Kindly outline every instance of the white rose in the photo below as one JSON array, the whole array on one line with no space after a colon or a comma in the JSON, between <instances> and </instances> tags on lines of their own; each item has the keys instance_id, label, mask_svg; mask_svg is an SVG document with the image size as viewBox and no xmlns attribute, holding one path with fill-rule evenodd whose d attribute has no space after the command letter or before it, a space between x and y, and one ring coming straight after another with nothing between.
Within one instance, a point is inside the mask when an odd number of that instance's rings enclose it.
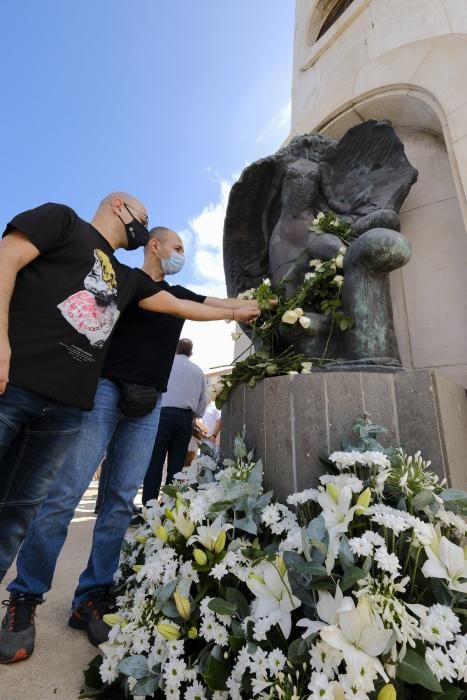
<instances>
[{"instance_id":1,"label":"white rose","mask_svg":"<svg viewBox=\"0 0 467 700\"><path fill-rule=\"evenodd\" d=\"M302 317L304 313L302 308L298 307L297 306L294 310L294 312L297 316L298 318Z\"/></svg>"},{"instance_id":2,"label":"white rose","mask_svg":"<svg viewBox=\"0 0 467 700\"><path fill-rule=\"evenodd\" d=\"M318 221L319 221L325 218L325 214L322 212L320 212L317 216Z\"/></svg>"},{"instance_id":3,"label":"white rose","mask_svg":"<svg viewBox=\"0 0 467 700\"><path fill-rule=\"evenodd\" d=\"M344 258L343 255L337 255L337 257L335 259L335 264L337 268L342 269L343 267Z\"/></svg>"},{"instance_id":4,"label":"white rose","mask_svg":"<svg viewBox=\"0 0 467 700\"><path fill-rule=\"evenodd\" d=\"M339 287L343 286L344 278L342 275L335 275L334 279L333 277L332 283Z\"/></svg>"},{"instance_id":5,"label":"white rose","mask_svg":"<svg viewBox=\"0 0 467 700\"><path fill-rule=\"evenodd\" d=\"M340 224L339 220L338 219L334 219L332 223L334 227L338 227Z\"/></svg>"},{"instance_id":6,"label":"white rose","mask_svg":"<svg viewBox=\"0 0 467 700\"><path fill-rule=\"evenodd\" d=\"M308 372L311 370L312 366L312 362L302 362L302 366L303 370L302 371L304 370Z\"/></svg>"},{"instance_id":7,"label":"white rose","mask_svg":"<svg viewBox=\"0 0 467 700\"><path fill-rule=\"evenodd\" d=\"M286 323L292 325L296 323L298 319L298 318L297 314L293 311L292 310L288 310L283 314L282 319L281 319L283 323Z\"/></svg>"},{"instance_id":8,"label":"white rose","mask_svg":"<svg viewBox=\"0 0 467 700\"><path fill-rule=\"evenodd\" d=\"M271 282L269 278L267 278L263 280L263 284L267 286L270 286L271 284Z\"/></svg>"},{"instance_id":9,"label":"white rose","mask_svg":"<svg viewBox=\"0 0 467 700\"><path fill-rule=\"evenodd\" d=\"M313 225L317 226L320 222L321 221L317 218L316 218L314 219L313 220Z\"/></svg>"},{"instance_id":10,"label":"white rose","mask_svg":"<svg viewBox=\"0 0 467 700\"><path fill-rule=\"evenodd\" d=\"M312 267L316 267L322 264L322 260L320 259L312 259L311 261L310 259L309 266Z\"/></svg>"},{"instance_id":11,"label":"white rose","mask_svg":"<svg viewBox=\"0 0 467 700\"><path fill-rule=\"evenodd\" d=\"M304 279L306 281L313 279L316 277L316 273L312 272L309 272L305 274Z\"/></svg>"},{"instance_id":12,"label":"white rose","mask_svg":"<svg viewBox=\"0 0 467 700\"><path fill-rule=\"evenodd\" d=\"M347 250L346 246L342 246L338 249L338 253L341 255L345 255L347 251Z\"/></svg>"},{"instance_id":13,"label":"white rose","mask_svg":"<svg viewBox=\"0 0 467 700\"><path fill-rule=\"evenodd\" d=\"M301 326L305 329L309 328L311 324L311 320L306 316L302 316L299 318L299 322Z\"/></svg>"}]
</instances>

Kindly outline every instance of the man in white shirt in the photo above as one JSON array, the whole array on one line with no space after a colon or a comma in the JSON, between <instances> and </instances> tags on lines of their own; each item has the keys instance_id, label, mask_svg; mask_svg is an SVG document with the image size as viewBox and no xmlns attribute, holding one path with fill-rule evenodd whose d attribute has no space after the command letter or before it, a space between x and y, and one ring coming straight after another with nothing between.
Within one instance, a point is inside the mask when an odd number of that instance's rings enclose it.
<instances>
[{"instance_id":1,"label":"man in white shirt","mask_svg":"<svg viewBox=\"0 0 467 700\"><path fill-rule=\"evenodd\" d=\"M202 369L190 360L193 349L192 341L188 339L182 339L178 341L177 349L166 392L163 394L161 411L158 430L151 459L143 485L143 504L150 500L158 497L162 476L164 462L167 456L167 474L166 483L170 483L174 475L183 467L192 431L194 417L203 417L207 404L207 399L204 375Z\"/></svg>"},{"instance_id":2,"label":"man in white shirt","mask_svg":"<svg viewBox=\"0 0 467 700\"><path fill-rule=\"evenodd\" d=\"M218 444L221 421L221 412L216 407L214 401L211 401L208 405L203 415L202 422L206 425L208 432L207 440L212 443Z\"/></svg>"}]
</instances>

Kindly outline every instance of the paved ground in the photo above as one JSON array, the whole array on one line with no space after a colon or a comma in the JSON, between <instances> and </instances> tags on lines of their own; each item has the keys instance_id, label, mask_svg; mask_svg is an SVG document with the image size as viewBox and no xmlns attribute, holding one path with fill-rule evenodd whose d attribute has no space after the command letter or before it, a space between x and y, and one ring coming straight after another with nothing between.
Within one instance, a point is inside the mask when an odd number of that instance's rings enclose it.
<instances>
[{"instance_id":1,"label":"paved ground","mask_svg":"<svg viewBox=\"0 0 467 700\"><path fill-rule=\"evenodd\" d=\"M76 700L83 685L83 670L96 654L96 650L88 641L85 633L68 628L67 622L71 598L79 574L83 569L88 556L94 519L94 504L97 488L93 483L81 502L69 531L69 535L59 561L52 591L48 594L46 602L38 608L37 623L37 644L35 652L31 659L9 666L0 666L0 700ZM14 567L0 588L0 600L6 599L5 586L14 577Z\"/></svg>"}]
</instances>

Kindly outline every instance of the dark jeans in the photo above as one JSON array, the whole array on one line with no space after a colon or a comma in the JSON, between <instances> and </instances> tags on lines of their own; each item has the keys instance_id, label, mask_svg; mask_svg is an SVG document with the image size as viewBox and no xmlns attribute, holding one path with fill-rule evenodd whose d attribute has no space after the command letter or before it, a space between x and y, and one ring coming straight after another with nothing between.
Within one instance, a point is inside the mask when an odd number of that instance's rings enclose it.
<instances>
[{"instance_id":1,"label":"dark jeans","mask_svg":"<svg viewBox=\"0 0 467 700\"><path fill-rule=\"evenodd\" d=\"M120 388L109 379L101 378L98 384L93 410L84 412L79 436L67 454L36 516L17 558L17 577L7 586L10 592L25 593L40 597L50 589L57 561L67 535L68 528L78 504L103 456L107 452L109 478L106 485L102 506L94 527L92 545L87 566L81 574L72 605L73 609L79 607L91 592L111 587L118 564L122 541L131 518L133 500L144 476L151 455L160 409L160 398L152 413L139 418L124 417L119 409Z\"/></svg>"},{"instance_id":2,"label":"dark jeans","mask_svg":"<svg viewBox=\"0 0 467 700\"><path fill-rule=\"evenodd\" d=\"M142 500L144 505L150 500L158 497L161 484L163 467L166 456L168 461L166 484L171 483L174 475L181 470L184 464L188 447L192 433L193 413L190 409L184 409L172 407L163 407L161 411L158 430L151 458L144 481Z\"/></svg>"},{"instance_id":3,"label":"dark jeans","mask_svg":"<svg viewBox=\"0 0 467 700\"><path fill-rule=\"evenodd\" d=\"M81 420L81 409L66 406L34 392L8 384L5 393L0 396L0 582L12 563L40 504L47 494L55 473L63 462L69 447L78 434Z\"/></svg>"}]
</instances>

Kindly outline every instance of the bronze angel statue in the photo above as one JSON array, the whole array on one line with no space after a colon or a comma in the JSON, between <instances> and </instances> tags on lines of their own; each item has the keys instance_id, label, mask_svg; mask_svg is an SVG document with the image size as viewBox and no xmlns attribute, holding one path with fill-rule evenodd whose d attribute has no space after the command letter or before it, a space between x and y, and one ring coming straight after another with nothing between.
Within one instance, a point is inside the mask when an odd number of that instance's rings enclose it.
<instances>
[{"instance_id":1,"label":"bronze angel statue","mask_svg":"<svg viewBox=\"0 0 467 700\"><path fill-rule=\"evenodd\" d=\"M389 122L370 120L350 129L340 141L315 133L298 136L275 154L257 161L246 168L231 190L224 226L224 266L229 297L259 284L267 276L276 285L282 281L291 295L302 280L312 259L330 260L344 244L337 234L313 232L312 224L319 212L331 212L351 226L353 238L344 259L343 309L354 321L352 328L344 333L334 333L329 354L345 364L401 366L393 322L388 273L407 264L411 254L410 243L400 232L399 211L418 174L406 157L403 145ZM288 345L310 356L320 356L329 333L330 318L311 309L304 309L312 321L307 331L292 327L283 329L284 347Z\"/></svg>"}]
</instances>

